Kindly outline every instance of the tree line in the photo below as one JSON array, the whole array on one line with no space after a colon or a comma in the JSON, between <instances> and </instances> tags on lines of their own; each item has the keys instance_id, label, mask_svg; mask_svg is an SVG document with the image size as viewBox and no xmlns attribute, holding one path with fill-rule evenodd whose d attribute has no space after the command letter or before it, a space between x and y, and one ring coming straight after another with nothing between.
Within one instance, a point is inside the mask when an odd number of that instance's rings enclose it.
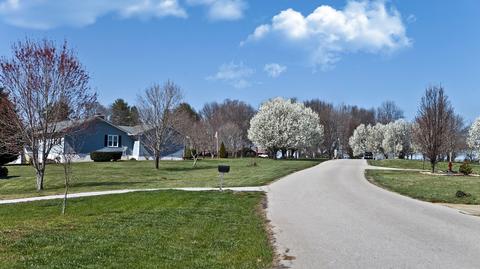
<instances>
[{"instance_id":1,"label":"tree line","mask_svg":"<svg viewBox=\"0 0 480 269\"><path fill-rule=\"evenodd\" d=\"M60 128L65 120L77 122L76 126L84 126L89 118L102 113L115 125L140 126L143 131L145 145L153 155L158 170L161 152L173 141L185 144L185 157L193 159L194 167L199 157L216 157L223 146L227 155L233 157L252 156L263 150L273 158L302 157L315 158L356 157L368 151L396 158L404 158L419 152L434 165L439 160L457 154L469 146L473 149L480 150L480 120L467 129L462 117L456 114L442 87L436 86L427 88L419 106L415 120L410 123L402 119L403 111L392 101L386 101L377 108L366 108L344 104L337 105L317 99L302 102L296 99L273 98L262 103L258 110L243 101L226 99L222 102L207 103L197 111L184 100L181 87L172 81L153 84L139 93L135 106L130 105L122 99L118 99L107 108L98 102L97 95L89 85L89 74L72 49L65 43L59 46L48 40L34 41L28 39L13 44L11 58L1 57L0 62L0 157L18 154L20 148L28 148L32 153L32 164L36 172L37 189L42 191L48 155L69 129Z\"/></svg>"}]
</instances>

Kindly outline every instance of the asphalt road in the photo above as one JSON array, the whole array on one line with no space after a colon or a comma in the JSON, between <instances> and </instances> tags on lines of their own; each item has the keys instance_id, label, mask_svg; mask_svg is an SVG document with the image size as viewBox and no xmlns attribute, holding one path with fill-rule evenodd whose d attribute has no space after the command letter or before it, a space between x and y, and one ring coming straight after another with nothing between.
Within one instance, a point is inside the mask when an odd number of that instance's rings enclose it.
<instances>
[{"instance_id":1,"label":"asphalt road","mask_svg":"<svg viewBox=\"0 0 480 269\"><path fill-rule=\"evenodd\" d=\"M270 185L267 193L268 197L267 216L272 222L278 250L282 255L282 265L292 268L475 268L480 268L480 218L459 213L456 209L419 201L390 192L373 185L364 178L364 171L368 164L362 160L337 160L325 162L315 167L288 176Z\"/></svg>"}]
</instances>

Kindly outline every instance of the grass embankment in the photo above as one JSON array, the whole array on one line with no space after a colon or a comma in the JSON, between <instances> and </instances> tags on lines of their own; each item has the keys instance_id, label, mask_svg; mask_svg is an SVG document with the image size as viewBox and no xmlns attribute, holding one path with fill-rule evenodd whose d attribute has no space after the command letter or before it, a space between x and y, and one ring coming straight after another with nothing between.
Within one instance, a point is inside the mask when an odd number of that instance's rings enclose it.
<instances>
[{"instance_id":1,"label":"grass embankment","mask_svg":"<svg viewBox=\"0 0 480 269\"><path fill-rule=\"evenodd\" d=\"M217 168L218 164L227 164L231 166L230 173L225 176L225 186L259 186L269 183L274 180L289 174L318 164L320 160L280 160L256 159L257 166L251 166L252 158L243 158L245 159L200 160L196 168L192 168L192 161L160 161L160 170L155 170L153 162L149 161L127 161L103 163L74 163L73 168L73 174L74 178L70 192L78 192L119 189L156 188L173 187L217 187L219 183ZM35 189L35 176L33 168L29 166L8 166L9 172L9 179L0 180L0 199L7 199L42 195L59 194L63 192L63 166L53 164L47 166L45 181L45 190L39 194Z\"/></svg>"},{"instance_id":2,"label":"grass embankment","mask_svg":"<svg viewBox=\"0 0 480 269\"><path fill-rule=\"evenodd\" d=\"M268 268L272 265L273 255L259 207L264 194L254 193L161 191L71 199L66 216L60 215L60 201L56 200L30 203L0 206L0 268L246 268Z\"/></svg>"},{"instance_id":3,"label":"grass embankment","mask_svg":"<svg viewBox=\"0 0 480 269\"><path fill-rule=\"evenodd\" d=\"M368 160L368 163L373 166L386 167L406 169L415 169L426 170L431 171L431 166L429 162L430 161L414 160L390 159L384 160ZM440 170L444 171L448 170L448 162L439 162L436 167L436 170ZM477 163L470 163L475 173L480 173L480 165ZM456 162L453 165L452 170L457 171L462 163Z\"/></svg>"},{"instance_id":4,"label":"grass embankment","mask_svg":"<svg viewBox=\"0 0 480 269\"><path fill-rule=\"evenodd\" d=\"M368 179L378 185L395 192L418 199L431 202L453 203L460 204L480 204L480 177L472 176L456 176L434 175L427 174L416 171L399 171L377 170L367 170L366 175ZM380 161L368 161L371 165L388 167L414 169L422 169L422 162L411 160L384 160ZM462 191L469 194L469 196L461 197L456 196L457 191ZM447 163L439 163L439 169L443 170L447 170ZM472 165L475 173L479 173L480 169L479 165ZM454 165L453 170L458 170L459 163Z\"/></svg>"}]
</instances>

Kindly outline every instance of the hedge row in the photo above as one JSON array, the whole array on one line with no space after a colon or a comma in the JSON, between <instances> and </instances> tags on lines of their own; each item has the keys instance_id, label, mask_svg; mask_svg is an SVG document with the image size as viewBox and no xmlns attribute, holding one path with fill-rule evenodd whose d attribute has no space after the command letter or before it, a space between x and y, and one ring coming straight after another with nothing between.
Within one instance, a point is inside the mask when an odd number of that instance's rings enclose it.
<instances>
[{"instance_id":1,"label":"hedge row","mask_svg":"<svg viewBox=\"0 0 480 269\"><path fill-rule=\"evenodd\" d=\"M98 152L91 152L90 155L91 160L92 160L95 162L105 162L116 161L120 160L122 156L122 152L100 152L96 151Z\"/></svg>"}]
</instances>

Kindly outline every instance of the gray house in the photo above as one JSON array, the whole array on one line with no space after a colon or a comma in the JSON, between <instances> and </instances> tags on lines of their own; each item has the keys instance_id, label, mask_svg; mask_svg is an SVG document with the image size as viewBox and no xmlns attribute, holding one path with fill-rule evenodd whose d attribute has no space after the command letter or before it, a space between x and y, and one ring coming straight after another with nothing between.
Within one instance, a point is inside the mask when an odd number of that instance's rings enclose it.
<instances>
[{"instance_id":1,"label":"gray house","mask_svg":"<svg viewBox=\"0 0 480 269\"><path fill-rule=\"evenodd\" d=\"M77 161L90 161L90 153L95 151L112 152L122 152L122 159L148 160L153 158L151 152L146 148L142 142L143 129L139 126L117 126L106 120L100 116L95 116L80 124L70 121L59 122L57 125L57 131L65 133L59 140L59 143L53 148L48 157L52 160L62 161L62 152L69 151L75 152ZM162 155L162 159L178 160L182 160L183 150L183 145L174 141L170 141Z\"/></svg>"}]
</instances>

